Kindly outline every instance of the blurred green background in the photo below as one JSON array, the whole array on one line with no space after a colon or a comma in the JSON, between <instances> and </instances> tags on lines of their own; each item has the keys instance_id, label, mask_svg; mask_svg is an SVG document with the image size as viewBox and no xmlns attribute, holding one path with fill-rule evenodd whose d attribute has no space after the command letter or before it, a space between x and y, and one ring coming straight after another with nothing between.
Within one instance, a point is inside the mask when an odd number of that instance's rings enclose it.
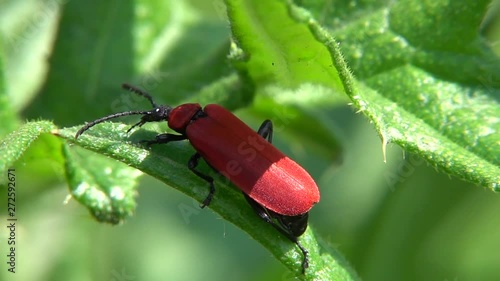
<instances>
[{"instance_id":1,"label":"blurred green background","mask_svg":"<svg viewBox=\"0 0 500 281\"><path fill-rule=\"evenodd\" d=\"M230 31L222 2L197 0L173 1L63 1L0 1L1 46L6 89L15 111L20 112L21 120L49 119L59 126L73 126L116 111L125 104L116 101L123 93L118 86L123 82L134 82L150 91L162 102L174 104L193 98L221 77L230 76L233 72L227 58ZM498 265L500 225L495 218L500 211L500 198L491 192L436 172L416 156L406 154L396 145L388 145L387 164L383 162L380 138L364 116L354 113L345 100L334 106L310 109L312 115L321 117L321 122L340 143L342 153L324 156L312 151L286 128L273 137L277 146L306 168L317 181L322 194L321 201L310 213L310 224L318 235L343 253L363 280L472 280L500 280ZM198 203L160 182L147 176L140 178L136 214L122 225L112 226L95 222L85 208L73 200L64 205L68 192L62 167L43 152L55 142L52 136L43 136L16 165L18 222L17 273L12 274L4 270L6 230L0 231L1 280L207 280L294 280L287 270L262 247L243 232L206 209L198 210ZM485 34L499 54L500 20L492 18ZM256 129L262 120L255 109L239 109L235 113ZM202 103L212 102L209 90L201 99ZM5 225L6 208L1 207L0 220ZM1 191L0 202L6 202L6 192ZM140 109L148 104L135 102ZM224 100L231 106L232 98ZM188 209L190 216L182 215Z\"/></svg>"}]
</instances>

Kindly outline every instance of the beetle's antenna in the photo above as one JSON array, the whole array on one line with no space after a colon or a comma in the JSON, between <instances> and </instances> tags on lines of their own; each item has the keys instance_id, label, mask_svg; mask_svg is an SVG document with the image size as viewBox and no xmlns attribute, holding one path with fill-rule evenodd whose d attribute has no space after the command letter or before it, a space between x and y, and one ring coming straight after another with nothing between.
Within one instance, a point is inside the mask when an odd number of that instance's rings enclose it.
<instances>
[{"instance_id":1,"label":"beetle's antenna","mask_svg":"<svg viewBox=\"0 0 500 281\"><path fill-rule=\"evenodd\" d=\"M108 116L106 116L98 119L88 123L84 126L76 133L75 138L76 139L84 132L95 125L114 118L131 115L144 115L149 113L149 111L129 111L127 112L116 113ZM139 122L132 127L139 126L143 124L144 123Z\"/></svg>"},{"instance_id":2,"label":"beetle's antenna","mask_svg":"<svg viewBox=\"0 0 500 281\"><path fill-rule=\"evenodd\" d=\"M150 94L138 88L127 83L123 83L122 86L123 89L128 90L134 93L142 96L148 99L151 104L153 107L154 108L158 107L157 105Z\"/></svg>"}]
</instances>

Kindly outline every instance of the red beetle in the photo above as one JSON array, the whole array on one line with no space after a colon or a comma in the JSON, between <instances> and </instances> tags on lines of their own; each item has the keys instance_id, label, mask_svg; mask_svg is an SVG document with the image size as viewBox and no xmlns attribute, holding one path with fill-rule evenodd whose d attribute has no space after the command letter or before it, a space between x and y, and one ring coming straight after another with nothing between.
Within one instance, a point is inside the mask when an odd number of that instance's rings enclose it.
<instances>
[{"instance_id":1,"label":"red beetle","mask_svg":"<svg viewBox=\"0 0 500 281\"><path fill-rule=\"evenodd\" d=\"M149 94L128 84L123 84L122 87L148 99L154 108L149 111L131 111L113 114L88 123L77 132L75 138L96 124L121 116L134 115L143 115L140 121L131 127L127 132L148 122L167 121L169 127L180 134L158 134L154 140L142 141L148 145L167 143L173 141L188 140L197 152L189 160L188 167L195 174L209 183L210 191L200 207L208 206L215 192L213 178L196 170L200 158L204 159L213 169L219 172L241 189L246 199L259 216L278 230L299 247L303 253L304 257L302 264L303 272L308 266L308 252L298 241L298 237L303 234L307 227L308 212L320 199L318 187L309 174L300 166L281 152L271 144L273 128L270 120L264 121L257 132L254 131L229 111L218 105L210 104L203 108L198 104L194 103L183 104L174 108L163 105L157 105Z\"/></svg>"}]
</instances>

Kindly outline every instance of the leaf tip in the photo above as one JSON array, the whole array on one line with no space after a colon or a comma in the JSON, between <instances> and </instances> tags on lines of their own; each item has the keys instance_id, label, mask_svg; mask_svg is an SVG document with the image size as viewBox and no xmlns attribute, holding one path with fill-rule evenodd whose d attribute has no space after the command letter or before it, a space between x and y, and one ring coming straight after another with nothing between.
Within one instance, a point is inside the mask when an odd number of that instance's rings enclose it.
<instances>
[{"instance_id":1,"label":"leaf tip","mask_svg":"<svg viewBox=\"0 0 500 281\"><path fill-rule=\"evenodd\" d=\"M383 161L385 163L387 163L386 150L388 142L388 140L385 134L383 133L381 133L382 141L382 145Z\"/></svg>"}]
</instances>

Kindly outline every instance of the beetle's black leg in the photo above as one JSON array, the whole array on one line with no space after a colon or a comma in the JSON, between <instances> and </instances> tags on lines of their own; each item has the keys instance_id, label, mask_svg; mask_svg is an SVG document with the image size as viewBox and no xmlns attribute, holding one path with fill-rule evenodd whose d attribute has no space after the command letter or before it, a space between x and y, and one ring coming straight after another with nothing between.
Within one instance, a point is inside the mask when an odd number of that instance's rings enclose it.
<instances>
[{"instance_id":1,"label":"beetle's black leg","mask_svg":"<svg viewBox=\"0 0 500 281\"><path fill-rule=\"evenodd\" d=\"M295 244L299 247L302 252L304 256L304 258L301 265L302 267L302 273L304 274L307 267L308 269L309 265L309 254L308 250L303 247L298 241L295 241Z\"/></svg>"},{"instance_id":2,"label":"beetle's black leg","mask_svg":"<svg viewBox=\"0 0 500 281\"><path fill-rule=\"evenodd\" d=\"M209 193L200 206L202 208L203 208L209 205L212 199L215 192L214 182L213 184L214 179L211 177L200 172L200 171L196 170L199 160L202 156L198 153L195 153L190 159L188 163L188 168L195 174L209 183L209 187L210 189Z\"/></svg>"},{"instance_id":3,"label":"beetle's black leg","mask_svg":"<svg viewBox=\"0 0 500 281\"><path fill-rule=\"evenodd\" d=\"M265 120L261 125L258 130L257 133L265 139L267 139L269 143L272 143L273 127L272 121L270 120Z\"/></svg>"},{"instance_id":4,"label":"beetle's black leg","mask_svg":"<svg viewBox=\"0 0 500 281\"><path fill-rule=\"evenodd\" d=\"M140 143L144 143L148 146L150 146L154 144L164 144L173 141L181 141L186 139L188 138L184 135L179 135L167 133L163 134L160 134L156 136L154 140L146 140L140 141Z\"/></svg>"},{"instance_id":5,"label":"beetle's black leg","mask_svg":"<svg viewBox=\"0 0 500 281\"><path fill-rule=\"evenodd\" d=\"M306 268L309 266L309 253L299 242L297 238L299 236L305 231L307 224L308 213L302 215L294 216L285 216L276 214L260 205L246 194L243 194L250 205L259 216L266 222L272 225L276 229L284 235L292 242L296 244L302 252L304 257L302 264L302 273L304 273ZM297 232L295 231L297 226L300 230ZM278 221L279 223L275 222Z\"/></svg>"}]
</instances>

